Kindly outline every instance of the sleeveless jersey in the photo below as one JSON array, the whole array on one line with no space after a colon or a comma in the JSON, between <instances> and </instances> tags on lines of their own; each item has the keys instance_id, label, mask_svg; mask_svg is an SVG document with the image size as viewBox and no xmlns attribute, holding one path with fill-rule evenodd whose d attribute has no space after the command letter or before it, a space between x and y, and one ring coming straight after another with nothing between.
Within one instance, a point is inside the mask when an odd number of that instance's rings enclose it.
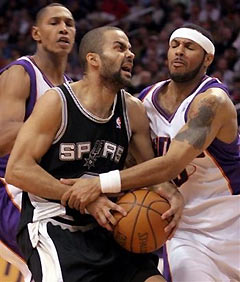
<instances>
[{"instance_id":1,"label":"sleeveless jersey","mask_svg":"<svg viewBox=\"0 0 240 282\"><path fill-rule=\"evenodd\" d=\"M90 177L94 175L116 169L122 169L128 152L128 145L131 135L125 102L125 94L124 90L117 94L115 99L110 117L106 119L102 119L95 116L86 110L78 100L69 84L65 84L54 89L56 89L62 101L62 122L59 130L57 133L54 141L47 152L42 158L40 162L40 166L56 178L67 178ZM33 214L33 218L29 217L22 218L21 225L24 225L32 221L36 221L45 218L53 218L60 225L60 222L71 226L86 226L95 221L91 215L81 215L78 211L62 206L59 201L53 201L34 196L28 193L24 193L23 201L25 206L23 210L23 215Z\"/></svg>"},{"instance_id":2,"label":"sleeveless jersey","mask_svg":"<svg viewBox=\"0 0 240 282\"><path fill-rule=\"evenodd\" d=\"M0 231L0 251L2 242L6 250L2 254L7 261L9 261L19 268L26 278L29 272L25 264L22 260L22 254L19 249L16 242L16 238L17 226L19 222L22 198L22 190L14 186L7 183L4 178L9 155L0 158ZM11 63L0 70L0 75L6 70L15 65L22 66L29 76L30 80L30 90L28 98L25 105L25 113L24 122L29 117L37 100L42 94L53 86L51 83L32 60L30 56L24 56ZM66 76L64 76L64 81L72 81Z\"/></svg>"},{"instance_id":3,"label":"sleeveless jersey","mask_svg":"<svg viewBox=\"0 0 240 282\"><path fill-rule=\"evenodd\" d=\"M177 252L186 250L185 244L191 245L192 250L199 248L215 261L221 261L224 254L228 254L231 256L224 263L229 265L224 267L231 272L233 268L239 269L240 237L240 218L239 214L240 200L240 152L239 154L240 139L238 135L237 138L230 144L225 143L216 138L213 141L207 149L190 163L175 181L185 200L185 205L179 226L172 240L166 242L167 250L169 262L172 269L179 269L177 265L182 254L181 252L178 258ZM221 83L217 79L205 76L196 89L187 97L182 102L172 115L168 115L161 107L158 102L159 90L170 81L168 80L160 82L143 90L139 96L145 106L150 123L151 132L151 136L157 157L166 154L171 141L176 135L186 122L189 108L196 96L210 88L220 88L228 94L227 88ZM168 276L168 268L165 269L166 276ZM172 274L174 279L179 279L176 277Z\"/></svg>"},{"instance_id":4,"label":"sleeveless jersey","mask_svg":"<svg viewBox=\"0 0 240 282\"><path fill-rule=\"evenodd\" d=\"M46 91L52 87L54 86L51 83L38 67L31 59L30 56L25 56L21 57L15 61L11 62L11 63L0 70L0 75L6 70L10 68L11 66L15 65L19 65L23 67L28 74L30 78L30 93L26 103L26 109L25 114L24 121L28 118L32 111L37 99ZM0 159L0 177L4 177L7 163L8 159L8 155L1 158ZM67 81L72 81L66 76L64 76L64 80Z\"/></svg>"}]
</instances>

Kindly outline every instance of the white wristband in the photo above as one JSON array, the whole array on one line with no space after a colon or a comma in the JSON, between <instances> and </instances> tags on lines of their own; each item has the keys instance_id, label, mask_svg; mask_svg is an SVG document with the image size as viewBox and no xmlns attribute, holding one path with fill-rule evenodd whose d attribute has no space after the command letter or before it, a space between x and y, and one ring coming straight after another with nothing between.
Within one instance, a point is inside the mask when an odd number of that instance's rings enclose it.
<instances>
[{"instance_id":1,"label":"white wristband","mask_svg":"<svg viewBox=\"0 0 240 282\"><path fill-rule=\"evenodd\" d=\"M107 173L102 173L99 175L101 188L102 193L119 193L121 190L121 181L120 174L119 170L115 170Z\"/></svg>"}]
</instances>

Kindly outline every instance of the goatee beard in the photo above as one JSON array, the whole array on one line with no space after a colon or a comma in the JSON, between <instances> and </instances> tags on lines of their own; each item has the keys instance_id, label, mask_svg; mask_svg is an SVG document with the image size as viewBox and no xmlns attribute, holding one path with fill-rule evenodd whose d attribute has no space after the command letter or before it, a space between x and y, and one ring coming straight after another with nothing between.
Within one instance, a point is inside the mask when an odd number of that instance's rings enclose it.
<instances>
[{"instance_id":1,"label":"goatee beard","mask_svg":"<svg viewBox=\"0 0 240 282\"><path fill-rule=\"evenodd\" d=\"M197 67L193 70L191 72L181 73L171 73L169 70L169 75L171 79L175 82L181 83L190 81L196 77L202 67L205 56L204 56L203 60L201 62L198 67Z\"/></svg>"}]
</instances>

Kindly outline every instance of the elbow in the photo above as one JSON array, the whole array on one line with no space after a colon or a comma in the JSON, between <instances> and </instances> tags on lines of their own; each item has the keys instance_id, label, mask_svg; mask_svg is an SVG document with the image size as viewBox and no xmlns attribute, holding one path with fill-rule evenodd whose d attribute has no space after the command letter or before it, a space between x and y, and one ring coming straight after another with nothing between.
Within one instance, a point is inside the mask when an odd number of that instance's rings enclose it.
<instances>
[{"instance_id":1,"label":"elbow","mask_svg":"<svg viewBox=\"0 0 240 282\"><path fill-rule=\"evenodd\" d=\"M7 183L15 186L20 187L20 186L17 180L19 178L18 176L19 172L18 174L19 169L17 169L16 165L8 165L6 171L5 175L5 179Z\"/></svg>"},{"instance_id":2,"label":"elbow","mask_svg":"<svg viewBox=\"0 0 240 282\"><path fill-rule=\"evenodd\" d=\"M4 146L0 146L0 158L1 158L9 154L10 153L10 149L5 147L6 146L2 147Z\"/></svg>"}]
</instances>

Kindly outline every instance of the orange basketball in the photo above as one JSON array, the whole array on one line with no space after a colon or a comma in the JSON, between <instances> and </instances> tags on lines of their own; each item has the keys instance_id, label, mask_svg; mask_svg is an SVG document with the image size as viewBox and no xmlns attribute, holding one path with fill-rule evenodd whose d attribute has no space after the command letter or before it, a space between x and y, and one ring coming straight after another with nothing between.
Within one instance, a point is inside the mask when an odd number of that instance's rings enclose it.
<instances>
[{"instance_id":1,"label":"orange basketball","mask_svg":"<svg viewBox=\"0 0 240 282\"><path fill-rule=\"evenodd\" d=\"M122 247L131 252L138 253L147 253L152 252L160 248L166 241L169 234L165 233L164 229L169 222L166 220L162 220L161 215L170 208L168 201L156 193L146 189L142 189L127 193L118 200L117 204L123 207L127 212L127 216L123 216L119 213L115 213L114 215L118 222L114 227L113 234L115 239Z\"/></svg>"}]
</instances>

